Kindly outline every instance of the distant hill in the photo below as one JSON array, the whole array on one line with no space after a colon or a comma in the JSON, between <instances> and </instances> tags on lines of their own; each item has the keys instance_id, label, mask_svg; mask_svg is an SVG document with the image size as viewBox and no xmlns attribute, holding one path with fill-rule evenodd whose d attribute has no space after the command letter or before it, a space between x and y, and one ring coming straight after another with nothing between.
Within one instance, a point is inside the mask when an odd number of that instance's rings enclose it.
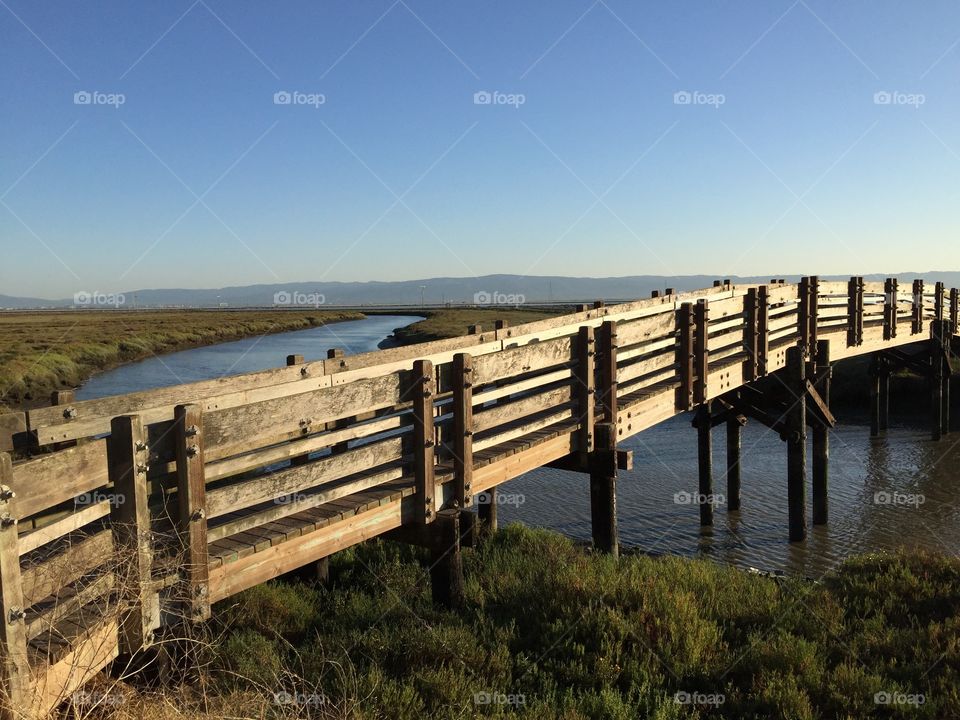
<instances>
[{"instance_id":1,"label":"distant hill","mask_svg":"<svg viewBox=\"0 0 960 720\"><path fill-rule=\"evenodd\" d=\"M551 276L525 276L502 274L470 278L434 278L419 280L384 282L302 282L205 289L140 289L122 293L122 307L267 307L277 305L336 305L359 306L402 305L419 306L422 300L426 305L455 304L510 304L589 301L600 299L611 301L648 297L652 290L670 287L682 291L710 286L717 277L707 275L673 276L646 275L602 278ZM0 295L0 308L21 309L48 307L71 307L76 304L73 298L61 299L22 298ZM960 272L917 272L895 274L904 284L920 276L931 282L942 281L949 287L960 286ZM729 276L733 283L768 283L772 275L762 276ZM799 275L777 275L789 281L797 281ZM112 306L110 302L102 298L95 306ZM865 276L869 280L883 280L885 275ZM846 279L846 276L822 276L822 279Z\"/></svg>"}]
</instances>

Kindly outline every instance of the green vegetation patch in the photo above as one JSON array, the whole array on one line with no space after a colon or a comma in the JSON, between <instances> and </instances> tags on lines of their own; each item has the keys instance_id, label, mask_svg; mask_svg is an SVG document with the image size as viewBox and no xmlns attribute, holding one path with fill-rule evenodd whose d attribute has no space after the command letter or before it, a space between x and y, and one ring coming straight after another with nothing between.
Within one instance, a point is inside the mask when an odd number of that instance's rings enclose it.
<instances>
[{"instance_id":1,"label":"green vegetation patch","mask_svg":"<svg viewBox=\"0 0 960 720\"><path fill-rule=\"evenodd\" d=\"M432 606L426 558L420 551L383 541L370 542L333 557L331 586L273 582L246 592L215 609L226 635L214 658L214 685L222 698L249 691L254 685L293 701L273 709L282 718L294 705L298 717L419 718L509 717L582 719L635 718L844 718L889 717L940 718L960 715L960 561L936 555L873 555L851 560L822 582L762 577L708 561L631 555L618 561L588 553L556 533L513 526L501 531L479 551L464 551L467 603L461 611L448 611Z\"/></svg>"}]
</instances>

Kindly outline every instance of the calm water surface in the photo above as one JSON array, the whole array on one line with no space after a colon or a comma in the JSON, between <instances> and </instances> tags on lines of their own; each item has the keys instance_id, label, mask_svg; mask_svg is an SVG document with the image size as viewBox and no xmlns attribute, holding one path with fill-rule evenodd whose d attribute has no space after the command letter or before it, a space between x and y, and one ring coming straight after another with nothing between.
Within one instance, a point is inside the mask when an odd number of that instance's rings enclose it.
<instances>
[{"instance_id":1,"label":"calm water surface","mask_svg":"<svg viewBox=\"0 0 960 720\"><path fill-rule=\"evenodd\" d=\"M956 555L960 552L960 506L956 500L960 484L960 434L955 433L939 443L930 442L925 417L905 417L893 409L887 437L871 439L865 418L838 409L841 421L831 435L830 522L826 527L811 528L806 543L787 543L786 450L779 437L753 421L743 431L741 511L729 514L722 505L716 509L713 528L700 529L697 506L674 501L677 494L697 492L696 434L687 415L669 420L622 443L621 448L634 450L634 471L619 473L618 504L621 544L656 553L710 556L722 562L817 577L850 554L907 546L927 548ZM420 319L407 316L372 316L366 319L188 350L127 365L94 377L76 394L82 400L281 366L287 354L303 354L307 359L325 357L327 348L340 347L350 354L371 351L396 328ZM585 475L545 469L530 473L502 487L501 521L549 527L577 539L590 539L589 482ZM723 427L714 430L715 493L725 492ZM900 503L884 503L895 492Z\"/></svg>"}]
</instances>

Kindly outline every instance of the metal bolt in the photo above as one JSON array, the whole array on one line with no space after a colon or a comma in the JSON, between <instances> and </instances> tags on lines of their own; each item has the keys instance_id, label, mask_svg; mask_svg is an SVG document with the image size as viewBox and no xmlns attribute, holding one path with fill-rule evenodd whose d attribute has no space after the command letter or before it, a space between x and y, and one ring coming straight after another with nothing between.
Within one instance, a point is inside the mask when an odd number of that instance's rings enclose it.
<instances>
[{"instance_id":1,"label":"metal bolt","mask_svg":"<svg viewBox=\"0 0 960 720\"><path fill-rule=\"evenodd\" d=\"M464 436L466 437L470 437L474 434L472 430L468 429L465 429L464 432Z\"/></svg>"},{"instance_id":2,"label":"metal bolt","mask_svg":"<svg viewBox=\"0 0 960 720\"><path fill-rule=\"evenodd\" d=\"M148 446L144 441L137 441L135 444L135 451L142 452L150 450Z\"/></svg>"},{"instance_id":3,"label":"metal bolt","mask_svg":"<svg viewBox=\"0 0 960 720\"><path fill-rule=\"evenodd\" d=\"M312 419L302 419L299 421L299 425L302 429L303 428L309 427L312 423Z\"/></svg>"},{"instance_id":4,"label":"metal bolt","mask_svg":"<svg viewBox=\"0 0 960 720\"><path fill-rule=\"evenodd\" d=\"M0 485L0 500L8 500L12 499L16 497L16 493L9 487L5 485Z\"/></svg>"},{"instance_id":5,"label":"metal bolt","mask_svg":"<svg viewBox=\"0 0 960 720\"><path fill-rule=\"evenodd\" d=\"M197 425L189 425L185 430L185 435L190 436L194 436L198 435L200 431Z\"/></svg>"},{"instance_id":6,"label":"metal bolt","mask_svg":"<svg viewBox=\"0 0 960 720\"><path fill-rule=\"evenodd\" d=\"M4 513L0 518L0 526L4 527L8 527L15 524L16 520L8 513Z\"/></svg>"},{"instance_id":7,"label":"metal bolt","mask_svg":"<svg viewBox=\"0 0 960 720\"><path fill-rule=\"evenodd\" d=\"M199 451L199 447L196 445L192 445L186 448L186 452L187 456L192 457L198 455Z\"/></svg>"},{"instance_id":8,"label":"metal bolt","mask_svg":"<svg viewBox=\"0 0 960 720\"><path fill-rule=\"evenodd\" d=\"M427 439L424 443L424 447L429 448L431 448L435 446L435 444L433 440L432 440Z\"/></svg>"},{"instance_id":9,"label":"metal bolt","mask_svg":"<svg viewBox=\"0 0 960 720\"><path fill-rule=\"evenodd\" d=\"M76 409L72 407L67 407L63 412L63 417L67 419L72 419L77 417L77 413Z\"/></svg>"},{"instance_id":10,"label":"metal bolt","mask_svg":"<svg viewBox=\"0 0 960 720\"><path fill-rule=\"evenodd\" d=\"M305 366L301 368L300 372L301 376L306 376L309 374L309 370L307 366Z\"/></svg>"},{"instance_id":11,"label":"metal bolt","mask_svg":"<svg viewBox=\"0 0 960 720\"><path fill-rule=\"evenodd\" d=\"M147 464L138 464L136 469L138 473L145 474L150 471L150 466Z\"/></svg>"},{"instance_id":12,"label":"metal bolt","mask_svg":"<svg viewBox=\"0 0 960 720\"><path fill-rule=\"evenodd\" d=\"M9 622L12 623L16 622L25 618L26 613L24 609L20 607L11 607L9 613Z\"/></svg>"},{"instance_id":13,"label":"metal bolt","mask_svg":"<svg viewBox=\"0 0 960 720\"><path fill-rule=\"evenodd\" d=\"M202 520L206 517L203 509L198 508L193 512L191 516L191 520L196 521Z\"/></svg>"}]
</instances>

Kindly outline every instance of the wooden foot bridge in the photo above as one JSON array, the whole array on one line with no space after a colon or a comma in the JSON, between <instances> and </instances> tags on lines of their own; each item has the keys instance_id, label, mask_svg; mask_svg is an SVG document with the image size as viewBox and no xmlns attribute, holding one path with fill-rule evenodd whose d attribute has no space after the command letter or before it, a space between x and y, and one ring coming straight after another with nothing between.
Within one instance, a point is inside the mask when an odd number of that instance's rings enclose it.
<instances>
[{"instance_id":1,"label":"wooden foot bridge","mask_svg":"<svg viewBox=\"0 0 960 720\"><path fill-rule=\"evenodd\" d=\"M617 553L616 477L633 459L617 443L669 418L693 410L699 446L699 510L702 524L713 522L711 428L726 425L728 511L740 505L740 427L750 418L775 429L785 442L789 540L803 541L807 528L807 432L812 432L812 523L827 522L830 363L855 356L872 355L872 431L885 429L890 372L906 367L929 379L933 436L937 440L948 428L950 353L958 332L958 291L918 281L903 289L895 282L828 282L809 277L796 284L741 286L719 281L710 289L678 294L668 290L636 303L578 308L576 313L515 327L477 328L468 336L352 356L333 351L322 361L293 356L278 369L88 401L74 401L71 393L55 393L51 407L0 416L0 573L4 717L41 718L119 656L147 649L172 628L209 619L212 604L377 535L423 544L434 551L433 588L437 600L456 604L462 592L460 545L473 543L478 522L496 526L496 487L537 467L550 466L589 474L594 542L598 550Z\"/></svg>"}]
</instances>

